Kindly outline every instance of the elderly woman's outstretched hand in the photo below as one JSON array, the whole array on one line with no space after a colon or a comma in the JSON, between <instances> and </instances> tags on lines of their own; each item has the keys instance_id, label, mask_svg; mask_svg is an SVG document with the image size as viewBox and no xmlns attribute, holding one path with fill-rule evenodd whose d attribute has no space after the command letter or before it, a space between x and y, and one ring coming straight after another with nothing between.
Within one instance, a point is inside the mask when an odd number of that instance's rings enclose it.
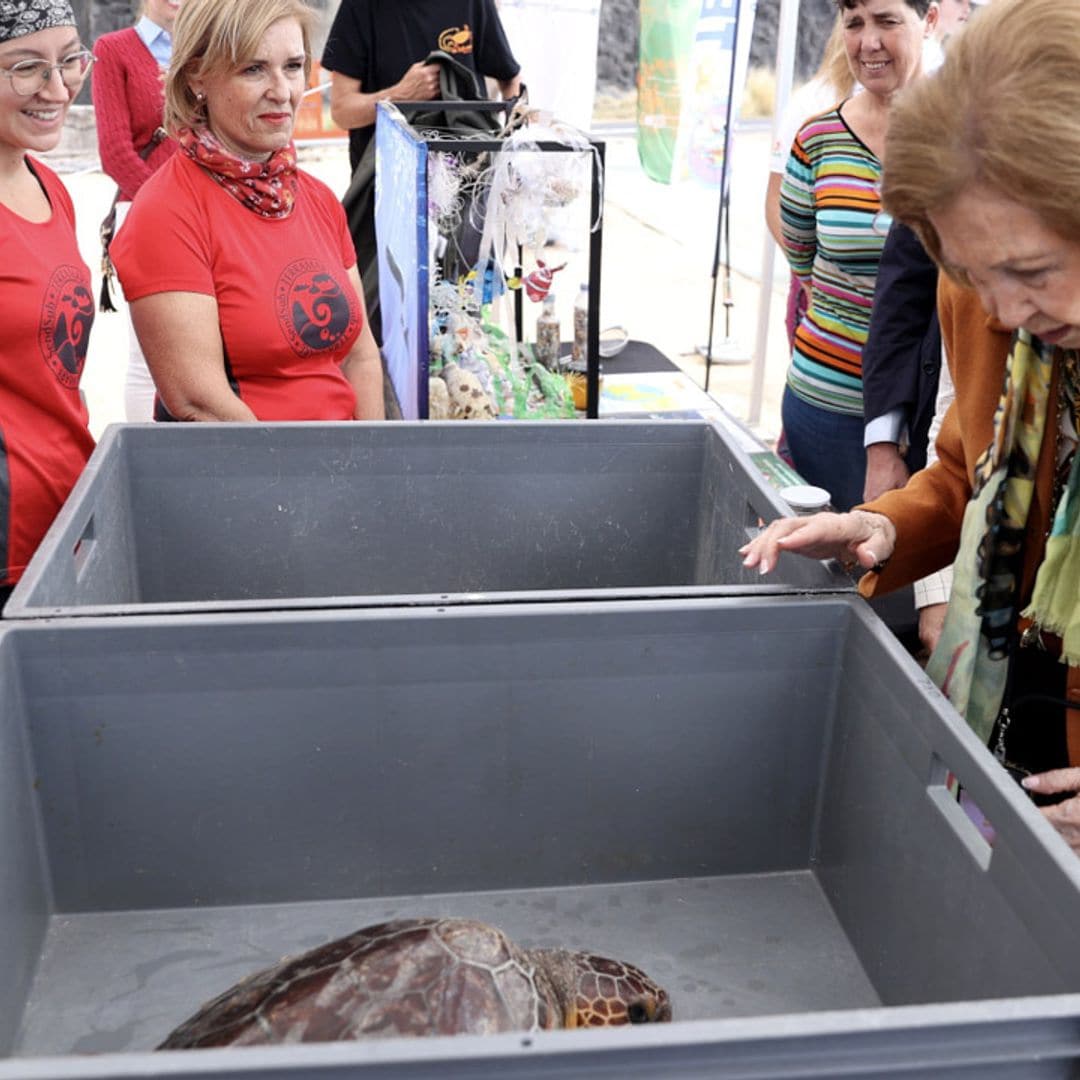
<instances>
[{"instance_id":1,"label":"elderly woman's outstretched hand","mask_svg":"<svg viewBox=\"0 0 1080 1080\"><path fill-rule=\"evenodd\" d=\"M1041 807L1044 816L1076 853L1080 856L1080 795L1075 794L1080 790L1080 767L1067 767L1029 776L1021 782L1023 787L1034 794L1046 795L1069 794L1073 796L1054 805Z\"/></svg>"},{"instance_id":2,"label":"elderly woman's outstretched hand","mask_svg":"<svg viewBox=\"0 0 1080 1080\"><path fill-rule=\"evenodd\" d=\"M856 565L869 569L886 561L894 551L896 534L892 522L883 515L861 510L841 514L825 512L808 517L783 518L774 521L754 539L739 549L745 568L757 568L762 575L774 569L781 553L786 550L816 559L835 558L852 570Z\"/></svg>"}]
</instances>

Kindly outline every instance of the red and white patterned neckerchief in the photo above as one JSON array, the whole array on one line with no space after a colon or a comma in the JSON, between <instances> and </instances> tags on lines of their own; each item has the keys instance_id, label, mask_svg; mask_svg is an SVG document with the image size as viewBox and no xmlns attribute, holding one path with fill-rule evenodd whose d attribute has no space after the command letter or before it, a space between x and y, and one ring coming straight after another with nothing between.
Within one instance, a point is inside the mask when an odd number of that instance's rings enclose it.
<instances>
[{"instance_id":1,"label":"red and white patterned neckerchief","mask_svg":"<svg viewBox=\"0 0 1080 1080\"><path fill-rule=\"evenodd\" d=\"M216 136L205 125L198 128L183 127L177 133L176 138L184 152L211 175L215 181L246 207L264 218L283 218L290 214L294 204L298 185L295 148L292 143L272 153L267 161L252 161L244 159L227 150Z\"/></svg>"}]
</instances>

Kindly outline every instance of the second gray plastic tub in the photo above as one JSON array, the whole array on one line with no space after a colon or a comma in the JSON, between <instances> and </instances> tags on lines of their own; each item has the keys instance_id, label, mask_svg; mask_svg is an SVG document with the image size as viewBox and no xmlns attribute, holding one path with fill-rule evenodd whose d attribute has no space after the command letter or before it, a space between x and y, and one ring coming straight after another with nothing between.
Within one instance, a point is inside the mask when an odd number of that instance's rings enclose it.
<instances>
[{"instance_id":1,"label":"second gray plastic tub","mask_svg":"<svg viewBox=\"0 0 1080 1080\"><path fill-rule=\"evenodd\" d=\"M840 598L760 598L96 620L4 626L0 637L0 1080L178 1077L328 1080L358 1073L395 1077L450 1076L1070 1076L1080 1060L1080 864L861 602ZM487 918L524 943L580 946L638 963L671 990L677 1022L646 1029L165 1054L146 1053L197 1006L249 972L362 925L408 914L456 914ZM949 769L961 777L998 832L991 847L945 791Z\"/></svg>"}]
</instances>

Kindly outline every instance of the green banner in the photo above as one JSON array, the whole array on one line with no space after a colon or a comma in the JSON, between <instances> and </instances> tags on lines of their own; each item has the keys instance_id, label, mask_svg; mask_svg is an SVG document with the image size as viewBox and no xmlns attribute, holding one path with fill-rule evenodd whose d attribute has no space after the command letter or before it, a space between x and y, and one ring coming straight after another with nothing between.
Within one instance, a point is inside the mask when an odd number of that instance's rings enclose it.
<instances>
[{"instance_id":1,"label":"green banner","mask_svg":"<svg viewBox=\"0 0 1080 1080\"><path fill-rule=\"evenodd\" d=\"M651 179L664 183L671 183L682 108L682 88L694 41L695 28L701 7L701 0L640 0L640 44L638 86L638 154L644 171Z\"/></svg>"}]
</instances>

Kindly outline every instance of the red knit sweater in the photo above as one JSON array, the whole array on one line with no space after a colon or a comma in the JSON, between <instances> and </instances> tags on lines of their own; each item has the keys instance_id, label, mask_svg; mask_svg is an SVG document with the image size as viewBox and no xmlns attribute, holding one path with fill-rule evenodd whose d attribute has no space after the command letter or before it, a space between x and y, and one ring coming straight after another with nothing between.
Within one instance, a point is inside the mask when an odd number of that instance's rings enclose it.
<instances>
[{"instance_id":1,"label":"red knit sweater","mask_svg":"<svg viewBox=\"0 0 1080 1080\"><path fill-rule=\"evenodd\" d=\"M148 144L156 128L161 125L163 113L163 77L157 62L132 27L100 36L92 49L98 60L92 75L92 92L100 157L104 171L118 183L122 199L131 199L145 180L177 150L177 144L171 138L163 140L143 162L138 153Z\"/></svg>"}]
</instances>

